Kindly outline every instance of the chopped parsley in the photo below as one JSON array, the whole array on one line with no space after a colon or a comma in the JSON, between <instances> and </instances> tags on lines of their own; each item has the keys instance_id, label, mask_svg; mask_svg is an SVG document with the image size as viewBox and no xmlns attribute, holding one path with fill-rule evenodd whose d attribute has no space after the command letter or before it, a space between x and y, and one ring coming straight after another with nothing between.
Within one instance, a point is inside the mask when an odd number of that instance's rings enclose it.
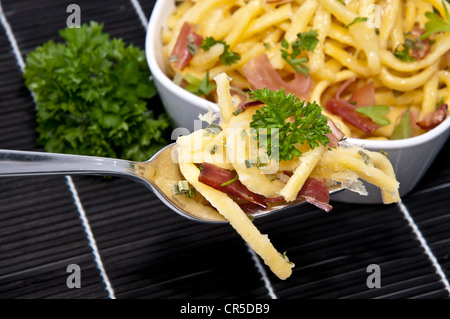
<instances>
[{"instance_id":1,"label":"chopped parsley","mask_svg":"<svg viewBox=\"0 0 450 319\"><path fill-rule=\"evenodd\" d=\"M365 152L361 150L359 150L358 153L361 157L364 163L365 164L367 165L371 163L371 159L369 155Z\"/></svg>"},{"instance_id":2,"label":"chopped parsley","mask_svg":"<svg viewBox=\"0 0 450 319\"><path fill-rule=\"evenodd\" d=\"M266 156L262 155L261 155L257 157L255 161L254 159L249 160L245 160L245 162L246 168L250 168L255 167L259 169L268 165L268 159Z\"/></svg>"},{"instance_id":3,"label":"chopped parsley","mask_svg":"<svg viewBox=\"0 0 450 319\"><path fill-rule=\"evenodd\" d=\"M211 123L205 130L209 133L213 135L217 135L218 134L222 131L222 127L219 125L215 123Z\"/></svg>"},{"instance_id":4,"label":"chopped parsley","mask_svg":"<svg viewBox=\"0 0 450 319\"><path fill-rule=\"evenodd\" d=\"M390 156L389 155L384 149L379 149L376 151L383 155L387 158L389 159Z\"/></svg>"},{"instance_id":5,"label":"chopped parsley","mask_svg":"<svg viewBox=\"0 0 450 319\"><path fill-rule=\"evenodd\" d=\"M234 182L238 180L238 175L236 172L236 176L232 179L228 181L221 184L220 186L224 187L225 186L229 185Z\"/></svg>"},{"instance_id":6,"label":"chopped parsley","mask_svg":"<svg viewBox=\"0 0 450 319\"><path fill-rule=\"evenodd\" d=\"M189 187L189 185L187 181L183 180L182 181L178 181L178 183L174 185L173 186L173 191L174 195L185 195L189 198L192 198L196 196L196 192L194 188Z\"/></svg>"},{"instance_id":7,"label":"chopped parsley","mask_svg":"<svg viewBox=\"0 0 450 319\"><path fill-rule=\"evenodd\" d=\"M300 58L299 57L302 52L306 50L312 52L315 48L318 42L318 32L315 30L311 30L306 32L300 33L297 34L297 39L293 42L290 45L287 40L283 38L281 42L281 50L282 57L296 72L307 76L309 69L306 65L307 59L306 57ZM289 51L290 46L292 50L290 53Z\"/></svg>"},{"instance_id":8,"label":"chopped parsley","mask_svg":"<svg viewBox=\"0 0 450 319\"><path fill-rule=\"evenodd\" d=\"M414 57L412 57L410 52L413 48L410 43L409 43L405 41L405 43L398 46L396 48L393 54L398 59L404 62L412 62L416 60Z\"/></svg>"},{"instance_id":9,"label":"chopped parsley","mask_svg":"<svg viewBox=\"0 0 450 319\"><path fill-rule=\"evenodd\" d=\"M292 94L286 94L284 89L273 91L265 88L261 90L250 91L250 94L253 99L263 102L265 105L254 114L250 126L255 129L258 140L259 148L265 147L269 159L282 160L291 160L295 157L300 157L302 152L294 145L306 143L313 149L321 144L325 147L329 142L329 138L325 135L332 132L328 125L328 118L322 114L322 109L316 102L306 103L302 101ZM271 139L274 134L274 140Z\"/></svg>"},{"instance_id":10,"label":"chopped parsley","mask_svg":"<svg viewBox=\"0 0 450 319\"><path fill-rule=\"evenodd\" d=\"M294 264L290 261L289 261L286 254L288 252L285 251L284 253L283 251L282 258L286 260L288 264Z\"/></svg>"},{"instance_id":11,"label":"chopped parsley","mask_svg":"<svg viewBox=\"0 0 450 319\"><path fill-rule=\"evenodd\" d=\"M188 50L190 54L195 55L198 51L198 47L196 43L195 42L195 38L193 34L191 32L187 37L188 42L187 46L187 50Z\"/></svg>"},{"instance_id":12,"label":"chopped parsley","mask_svg":"<svg viewBox=\"0 0 450 319\"><path fill-rule=\"evenodd\" d=\"M215 145L210 149L210 154L213 155L218 151L218 147L219 146Z\"/></svg>"},{"instance_id":13,"label":"chopped parsley","mask_svg":"<svg viewBox=\"0 0 450 319\"><path fill-rule=\"evenodd\" d=\"M358 17L353 20L353 21L343 27L348 28L353 25L360 22L364 22L368 20L368 18L366 17Z\"/></svg>"},{"instance_id":14,"label":"chopped parsley","mask_svg":"<svg viewBox=\"0 0 450 319\"><path fill-rule=\"evenodd\" d=\"M202 42L200 46L203 50L208 51L214 45L219 43L224 45L224 52L221 54L220 59L222 64L225 65L230 65L235 63L240 60L240 56L239 54L235 52L229 51L229 45L224 41L219 41L215 39L212 37L206 37Z\"/></svg>"},{"instance_id":15,"label":"chopped parsley","mask_svg":"<svg viewBox=\"0 0 450 319\"><path fill-rule=\"evenodd\" d=\"M205 77L201 80L189 74L185 74L184 80L188 83L185 87L186 90L196 95L200 96L205 95L209 95L212 91L216 89L216 85L211 82L209 76L209 71L206 71Z\"/></svg>"}]
</instances>

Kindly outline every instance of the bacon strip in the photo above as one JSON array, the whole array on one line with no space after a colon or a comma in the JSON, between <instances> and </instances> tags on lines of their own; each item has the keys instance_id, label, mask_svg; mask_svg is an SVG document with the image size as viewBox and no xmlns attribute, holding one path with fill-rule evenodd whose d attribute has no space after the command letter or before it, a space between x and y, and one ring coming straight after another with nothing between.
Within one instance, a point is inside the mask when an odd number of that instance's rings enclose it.
<instances>
[{"instance_id":1,"label":"bacon strip","mask_svg":"<svg viewBox=\"0 0 450 319\"><path fill-rule=\"evenodd\" d=\"M252 100L252 101L243 102L239 103L239 104L237 108L239 108L243 110L241 111L245 111L247 108L256 106L260 106L264 105L264 103L260 101L256 100Z\"/></svg>"},{"instance_id":2,"label":"bacon strip","mask_svg":"<svg viewBox=\"0 0 450 319\"><path fill-rule=\"evenodd\" d=\"M203 40L202 36L201 36L195 32L195 25L188 22L185 22L182 27L174 47L171 53L170 57L176 57L176 61L175 61L173 66L181 70L189 63L193 56L188 49L189 41L190 36L193 40L193 44L199 47Z\"/></svg>"},{"instance_id":3,"label":"bacon strip","mask_svg":"<svg viewBox=\"0 0 450 319\"><path fill-rule=\"evenodd\" d=\"M309 95L312 84L311 76L306 77L301 74L295 73L295 78L290 82L285 81L272 66L269 59L266 54L262 54L250 60L244 65L243 70L244 74L254 89L262 89L267 88L273 91L283 89L288 93L292 93L301 100L307 99Z\"/></svg>"},{"instance_id":4,"label":"bacon strip","mask_svg":"<svg viewBox=\"0 0 450 319\"><path fill-rule=\"evenodd\" d=\"M417 26L414 26L413 30L412 31L412 36L415 37L415 44L411 52L411 56L417 60L421 60L427 56L431 50L431 46L430 39L428 38L424 40L420 40L420 36L425 33L424 29Z\"/></svg>"},{"instance_id":5,"label":"bacon strip","mask_svg":"<svg viewBox=\"0 0 450 319\"><path fill-rule=\"evenodd\" d=\"M370 83L363 86L354 92L350 98L349 98L348 102L353 103L354 103L359 107L368 106L372 106L376 104L375 95L375 91L374 82L370 82Z\"/></svg>"},{"instance_id":6,"label":"bacon strip","mask_svg":"<svg viewBox=\"0 0 450 319\"><path fill-rule=\"evenodd\" d=\"M354 81L354 79L350 79L343 83L336 93L335 97L328 100L325 108L332 113L340 116L347 122L369 135L374 133L373 132L380 126L367 117L354 111L359 106L368 106L367 103L374 103L370 105L375 105L375 94L373 86L366 85L354 92L351 98L347 101L342 99L341 95L348 85ZM355 105L349 102L351 101L358 103ZM364 105L357 104L359 103L364 104Z\"/></svg>"},{"instance_id":7,"label":"bacon strip","mask_svg":"<svg viewBox=\"0 0 450 319\"><path fill-rule=\"evenodd\" d=\"M329 203L329 192L328 188L324 184L324 183L316 179L312 178L307 178L303 186L297 195L297 199L303 199L307 202L327 212L331 211L332 207ZM275 198L266 198L266 203L275 203L279 202L284 201L284 197L277 197Z\"/></svg>"},{"instance_id":8,"label":"bacon strip","mask_svg":"<svg viewBox=\"0 0 450 319\"><path fill-rule=\"evenodd\" d=\"M434 128L444 121L447 115L448 104L441 104L433 113L429 114L422 119L422 120L417 122L416 124L421 128L426 130L430 130Z\"/></svg>"},{"instance_id":9,"label":"bacon strip","mask_svg":"<svg viewBox=\"0 0 450 319\"><path fill-rule=\"evenodd\" d=\"M267 208L264 196L254 193L247 189L247 187L237 180L225 186L220 186L229 181L234 179L236 177L236 173L226 169L221 168L213 164L207 163L205 162L201 164L203 168L200 174L198 180L203 183L227 194L233 198L237 200L249 202L253 203L257 205L261 208Z\"/></svg>"},{"instance_id":10,"label":"bacon strip","mask_svg":"<svg viewBox=\"0 0 450 319\"><path fill-rule=\"evenodd\" d=\"M266 208L270 204L276 204L284 201L284 197L266 198L261 195L254 193L249 190L238 180L224 186L221 185L235 178L236 173L226 169L221 168L213 164L204 162L198 180L203 183L229 195L237 201L241 201L238 205L247 213L255 212ZM308 177L297 196L297 200L303 200L327 212L331 211L332 207L329 203L329 191L322 181Z\"/></svg>"}]
</instances>

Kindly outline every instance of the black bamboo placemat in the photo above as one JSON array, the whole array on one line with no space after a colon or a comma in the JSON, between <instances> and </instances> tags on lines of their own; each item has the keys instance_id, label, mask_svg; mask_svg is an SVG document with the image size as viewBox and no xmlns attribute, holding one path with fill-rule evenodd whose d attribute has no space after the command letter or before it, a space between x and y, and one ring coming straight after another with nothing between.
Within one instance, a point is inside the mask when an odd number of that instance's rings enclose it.
<instances>
[{"instance_id":1,"label":"black bamboo placemat","mask_svg":"<svg viewBox=\"0 0 450 319\"><path fill-rule=\"evenodd\" d=\"M282 282L271 274L235 232L229 226L200 224L184 219L167 209L154 195L141 185L120 178L79 177L0 178L0 298L220 298L275 299L324 298L449 298L450 253L450 142L448 142L418 186L397 205L358 205L333 202L333 210L329 215L309 205L255 222L263 233L267 233L280 251L286 251L296 266L292 277ZM75 3L80 6L82 23L93 20L104 23L104 30L114 37L121 37L126 42L144 48L146 25L155 1L136 0L88 1L47 1L1 0L0 55L0 149L40 150L36 144L34 102L23 82L22 69L26 54L37 46L51 39L59 42L58 30L66 26L68 4ZM373 263L381 268L381 287L370 289L367 285L367 267ZM81 273L81 288L68 288L66 281L70 274L67 270L68 265L79 265ZM161 109L159 97L151 99L151 108Z\"/></svg>"}]
</instances>

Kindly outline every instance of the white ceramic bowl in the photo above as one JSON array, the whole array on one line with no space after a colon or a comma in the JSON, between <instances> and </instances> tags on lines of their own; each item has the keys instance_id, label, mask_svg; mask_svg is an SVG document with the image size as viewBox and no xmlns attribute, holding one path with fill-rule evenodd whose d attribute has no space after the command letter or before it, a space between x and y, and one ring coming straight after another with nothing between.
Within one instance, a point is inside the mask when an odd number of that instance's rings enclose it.
<instances>
[{"instance_id":1,"label":"white ceramic bowl","mask_svg":"<svg viewBox=\"0 0 450 319\"><path fill-rule=\"evenodd\" d=\"M168 17L175 7L174 0L157 0L147 29L146 46L146 57L162 102L167 112L173 120L176 127L186 129L190 132L198 128L193 122L198 119L198 115L206 113L210 107L218 111L216 104L205 100L186 91L174 83L165 75L165 65L162 55L161 31L165 24ZM388 152L400 185L400 195L404 196L414 188L423 176L448 138L450 131L450 116L436 128L420 136L401 140L389 141L378 141L348 138L349 142L363 146L369 150L375 150L382 149ZM338 201L356 203L381 203L381 193L375 186L365 184L370 195L364 196L348 191L337 193L331 199Z\"/></svg>"}]
</instances>

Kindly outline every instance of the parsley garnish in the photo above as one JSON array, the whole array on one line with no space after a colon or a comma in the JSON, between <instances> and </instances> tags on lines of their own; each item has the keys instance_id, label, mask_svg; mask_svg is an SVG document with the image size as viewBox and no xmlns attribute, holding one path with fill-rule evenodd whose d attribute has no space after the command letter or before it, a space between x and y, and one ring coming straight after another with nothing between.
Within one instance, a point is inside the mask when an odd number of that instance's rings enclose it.
<instances>
[{"instance_id":1,"label":"parsley garnish","mask_svg":"<svg viewBox=\"0 0 450 319\"><path fill-rule=\"evenodd\" d=\"M194 94L199 96L204 95L209 95L216 87L216 85L210 82L209 75L209 71L207 71L205 76L203 80L201 80L187 73L184 79L188 83L185 87L186 90Z\"/></svg>"},{"instance_id":2,"label":"parsley garnish","mask_svg":"<svg viewBox=\"0 0 450 319\"><path fill-rule=\"evenodd\" d=\"M234 182L238 180L238 175L236 172L236 175L233 179L223 183L219 186L223 187L229 185Z\"/></svg>"},{"instance_id":3,"label":"parsley garnish","mask_svg":"<svg viewBox=\"0 0 450 319\"><path fill-rule=\"evenodd\" d=\"M210 149L210 154L214 155L216 152L217 150L218 152L218 147L219 146L215 145Z\"/></svg>"},{"instance_id":4,"label":"parsley garnish","mask_svg":"<svg viewBox=\"0 0 450 319\"><path fill-rule=\"evenodd\" d=\"M131 45L127 46L121 38L110 38L108 34L103 32L103 25L95 22L76 28L67 28L60 31L63 42L49 41L38 47L27 55L24 77L27 86L33 94L36 101L38 142L47 152L77 154L128 159L139 161L145 161L169 141L165 137L170 126L170 120L164 112L157 116L149 108L149 100L157 93L153 83L149 80L150 74L143 50Z\"/></svg>"},{"instance_id":5,"label":"parsley garnish","mask_svg":"<svg viewBox=\"0 0 450 319\"><path fill-rule=\"evenodd\" d=\"M286 254L288 252L285 251L284 253L283 251L282 258L286 260L288 264L294 264L290 261L289 261Z\"/></svg>"},{"instance_id":6,"label":"parsley garnish","mask_svg":"<svg viewBox=\"0 0 450 319\"><path fill-rule=\"evenodd\" d=\"M222 127L218 124L214 123L210 123L205 129L204 135L215 135L219 134L222 130Z\"/></svg>"},{"instance_id":7,"label":"parsley garnish","mask_svg":"<svg viewBox=\"0 0 450 319\"><path fill-rule=\"evenodd\" d=\"M363 22L367 21L369 19L366 17L358 17L353 20L353 21L343 27L348 28L356 23Z\"/></svg>"},{"instance_id":8,"label":"parsley garnish","mask_svg":"<svg viewBox=\"0 0 450 319\"><path fill-rule=\"evenodd\" d=\"M250 91L250 94L253 99L263 102L265 105L253 115L250 126L255 129L257 135L259 146L267 148L267 154L270 159L281 160L291 160L295 157L299 157L302 153L295 145L298 143L306 143L313 149L321 144L324 146L329 143L329 138L325 135L332 132L327 124L328 118L322 114L322 108L316 102L308 103L299 99L291 93L288 94L282 89L275 92L265 88L261 90ZM272 133L277 133L274 141L272 140ZM271 132L275 129L279 131ZM276 152L274 155L272 149Z\"/></svg>"},{"instance_id":9,"label":"parsley garnish","mask_svg":"<svg viewBox=\"0 0 450 319\"><path fill-rule=\"evenodd\" d=\"M195 44L195 39L193 34L191 32L187 37L188 42L187 49L191 55L195 55L198 51L198 47L196 43Z\"/></svg>"},{"instance_id":10,"label":"parsley garnish","mask_svg":"<svg viewBox=\"0 0 450 319\"><path fill-rule=\"evenodd\" d=\"M240 60L240 56L239 54L235 52L229 51L229 46L226 42L217 40L212 37L206 37L202 42L201 46L199 47L203 49L208 52L210 48L216 44L219 43L224 45L224 52L220 55L221 63L224 65L230 65L235 63Z\"/></svg>"},{"instance_id":11,"label":"parsley garnish","mask_svg":"<svg viewBox=\"0 0 450 319\"><path fill-rule=\"evenodd\" d=\"M423 40L427 38L432 34L436 32L443 32L450 31L450 15L444 1L442 1L443 9L444 7L445 16L445 20L439 16L439 14L435 12L431 12L429 11L425 13L425 17L429 19L428 20L425 25L425 33L419 37L421 38L419 39Z\"/></svg>"},{"instance_id":12,"label":"parsley garnish","mask_svg":"<svg viewBox=\"0 0 450 319\"><path fill-rule=\"evenodd\" d=\"M404 44L397 46L393 54L394 54L395 57L404 62L411 62L415 61L415 58L411 56L410 51L412 48L408 42L405 42Z\"/></svg>"},{"instance_id":13,"label":"parsley garnish","mask_svg":"<svg viewBox=\"0 0 450 319\"><path fill-rule=\"evenodd\" d=\"M389 155L384 149L379 149L376 151L383 155L387 158L389 159L390 156Z\"/></svg>"},{"instance_id":14,"label":"parsley garnish","mask_svg":"<svg viewBox=\"0 0 450 319\"><path fill-rule=\"evenodd\" d=\"M364 163L365 164L367 165L371 163L372 162L370 156L365 152L361 150L359 150L358 153L361 157Z\"/></svg>"},{"instance_id":15,"label":"parsley garnish","mask_svg":"<svg viewBox=\"0 0 450 319\"><path fill-rule=\"evenodd\" d=\"M265 155L261 155L257 157L256 160L250 159L245 161L246 168L250 168L255 167L259 169L268 165L268 159Z\"/></svg>"},{"instance_id":16,"label":"parsley garnish","mask_svg":"<svg viewBox=\"0 0 450 319\"><path fill-rule=\"evenodd\" d=\"M319 40L317 38L319 33L315 30L311 30L309 31L297 34L297 39L289 45L288 41L286 39L282 39L281 44L281 49L282 57L296 72L307 76L309 69L305 64L307 62L307 58L298 58L299 55L305 50L312 52L315 48ZM290 45L293 51L288 52Z\"/></svg>"},{"instance_id":17,"label":"parsley garnish","mask_svg":"<svg viewBox=\"0 0 450 319\"><path fill-rule=\"evenodd\" d=\"M196 196L196 191L194 188L190 188L188 182L186 181L178 181L178 183L174 185L173 186L173 194L176 195L185 195L189 198L192 198Z\"/></svg>"}]
</instances>

